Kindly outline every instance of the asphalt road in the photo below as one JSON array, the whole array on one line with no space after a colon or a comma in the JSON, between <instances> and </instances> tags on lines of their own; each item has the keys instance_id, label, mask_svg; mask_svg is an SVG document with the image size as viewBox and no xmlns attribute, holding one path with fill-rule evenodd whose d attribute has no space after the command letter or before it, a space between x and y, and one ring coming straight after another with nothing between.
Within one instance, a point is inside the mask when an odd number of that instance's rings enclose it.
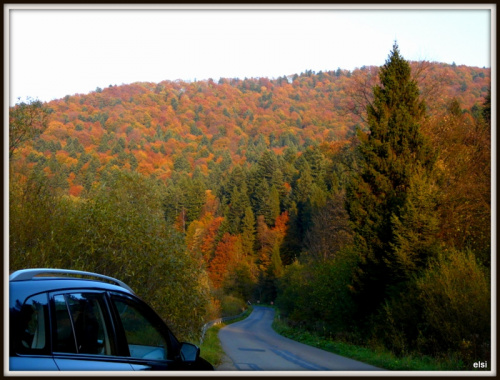
<instances>
[{"instance_id":1,"label":"asphalt road","mask_svg":"<svg viewBox=\"0 0 500 380\"><path fill-rule=\"evenodd\" d=\"M222 364L216 370L243 371L380 371L381 369L316 348L289 339L281 336L274 331L271 326L275 310L266 307L256 306L251 315L244 320L227 326L219 331L219 337L222 346L227 356Z\"/></svg>"}]
</instances>

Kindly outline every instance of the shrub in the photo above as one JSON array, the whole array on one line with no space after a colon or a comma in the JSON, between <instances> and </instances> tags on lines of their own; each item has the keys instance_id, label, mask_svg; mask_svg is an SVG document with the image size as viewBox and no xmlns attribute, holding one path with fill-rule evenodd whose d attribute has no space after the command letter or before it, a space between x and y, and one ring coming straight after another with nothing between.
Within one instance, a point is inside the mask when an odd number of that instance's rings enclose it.
<instances>
[{"instance_id":1,"label":"shrub","mask_svg":"<svg viewBox=\"0 0 500 380\"><path fill-rule=\"evenodd\" d=\"M341 333L351 328L352 315L355 308L349 288L356 263L355 256L349 250L345 250L333 260L303 264L296 262L286 268L284 276L280 279L277 303L284 317L288 319L291 325L299 325L326 335Z\"/></svg>"},{"instance_id":2,"label":"shrub","mask_svg":"<svg viewBox=\"0 0 500 380\"><path fill-rule=\"evenodd\" d=\"M246 305L244 301L240 298L231 295L223 296L221 303L221 312L223 317L235 316L241 314L246 309Z\"/></svg>"},{"instance_id":3,"label":"shrub","mask_svg":"<svg viewBox=\"0 0 500 380\"><path fill-rule=\"evenodd\" d=\"M401 357L406 355L410 355L417 345L420 335L423 323L422 310L416 291L414 282L410 282L399 286L397 292L394 288L392 297L385 302L379 314L374 319L375 326L374 331L374 340L373 344L381 343L395 354Z\"/></svg>"},{"instance_id":4,"label":"shrub","mask_svg":"<svg viewBox=\"0 0 500 380\"><path fill-rule=\"evenodd\" d=\"M487 360L489 356L490 333L491 327L490 302L490 284L488 272L477 261L474 253L454 250L450 250L437 258L417 281L416 285L423 310L423 315L427 328L425 336L421 338L421 343L425 343L427 351L439 350L444 351L452 351L458 353L464 361L475 360Z\"/></svg>"}]
</instances>

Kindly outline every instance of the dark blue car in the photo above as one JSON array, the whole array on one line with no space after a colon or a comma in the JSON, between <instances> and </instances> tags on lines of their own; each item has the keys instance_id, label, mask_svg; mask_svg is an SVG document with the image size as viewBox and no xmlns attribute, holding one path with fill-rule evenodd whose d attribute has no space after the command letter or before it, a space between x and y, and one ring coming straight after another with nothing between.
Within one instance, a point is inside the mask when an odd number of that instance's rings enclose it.
<instances>
[{"instance_id":1,"label":"dark blue car","mask_svg":"<svg viewBox=\"0 0 500 380\"><path fill-rule=\"evenodd\" d=\"M12 273L9 278L10 292L10 307L9 326L10 354L9 367L10 371L121 371L158 370L162 371L213 370L213 366L201 357L199 348L192 344L179 342L161 319L149 306L139 299L127 285L117 279L93 273L58 269L27 269Z\"/></svg>"}]
</instances>

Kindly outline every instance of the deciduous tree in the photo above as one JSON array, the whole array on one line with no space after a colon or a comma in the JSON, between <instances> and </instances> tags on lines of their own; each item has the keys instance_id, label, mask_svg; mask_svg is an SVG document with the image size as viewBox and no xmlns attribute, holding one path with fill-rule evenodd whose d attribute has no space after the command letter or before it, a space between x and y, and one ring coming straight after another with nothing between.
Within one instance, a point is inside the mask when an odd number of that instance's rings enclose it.
<instances>
[{"instance_id":1,"label":"deciduous tree","mask_svg":"<svg viewBox=\"0 0 500 380\"><path fill-rule=\"evenodd\" d=\"M22 102L9 109L9 159L13 156L15 151L23 144L38 137L47 129L49 120L49 109L45 104L38 100L28 99L28 102Z\"/></svg>"}]
</instances>

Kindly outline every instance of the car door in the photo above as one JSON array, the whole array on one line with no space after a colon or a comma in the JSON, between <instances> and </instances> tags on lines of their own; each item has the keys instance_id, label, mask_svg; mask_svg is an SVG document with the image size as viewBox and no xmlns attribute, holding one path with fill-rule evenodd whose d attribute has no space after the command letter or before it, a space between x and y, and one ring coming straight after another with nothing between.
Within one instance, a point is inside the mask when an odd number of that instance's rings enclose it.
<instances>
[{"instance_id":1,"label":"car door","mask_svg":"<svg viewBox=\"0 0 500 380\"><path fill-rule=\"evenodd\" d=\"M60 371L131 371L132 367L117 345L115 329L109 310L106 291L84 290L80 291L51 293L52 319L52 348L54 360Z\"/></svg>"},{"instance_id":2,"label":"car door","mask_svg":"<svg viewBox=\"0 0 500 380\"><path fill-rule=\"evenodd\" d=\"M175 370L182 369L182 364L179 355L179 350L178 343L159 316L143 302L133 297L122 294L111 293L111 303L115 317L118 340L121 347L125 349L130 358L130 362L134 370Z\"/></svg>"}]
</instances>

